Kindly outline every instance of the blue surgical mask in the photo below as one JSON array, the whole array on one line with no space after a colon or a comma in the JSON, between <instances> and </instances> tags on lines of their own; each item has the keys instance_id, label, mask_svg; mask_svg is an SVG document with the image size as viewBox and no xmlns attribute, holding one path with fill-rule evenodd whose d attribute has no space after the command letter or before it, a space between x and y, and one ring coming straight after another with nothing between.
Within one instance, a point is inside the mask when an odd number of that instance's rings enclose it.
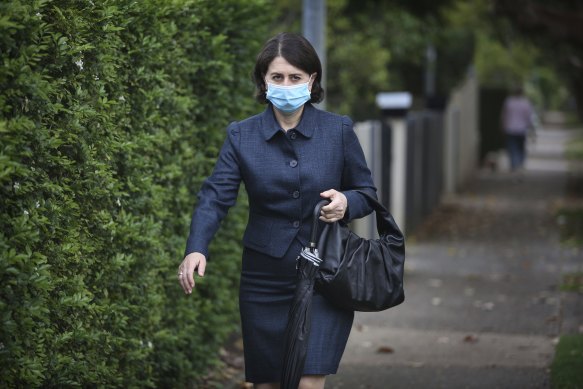
<instances>
[{"instance_id":1,"label":"blue surgical mask","mask_svg":"<svg viewBox=\"0 0 583 389\"><path fill-rule=\"evenodd\" d=\"M308 88L310 80L308 82L301 84L289 86L282 86L270 83L267 83L267 89L266 98L279 110L286 113L293 113L303 106L311 98L311 94Z\"/></svg>"}]
</instances>

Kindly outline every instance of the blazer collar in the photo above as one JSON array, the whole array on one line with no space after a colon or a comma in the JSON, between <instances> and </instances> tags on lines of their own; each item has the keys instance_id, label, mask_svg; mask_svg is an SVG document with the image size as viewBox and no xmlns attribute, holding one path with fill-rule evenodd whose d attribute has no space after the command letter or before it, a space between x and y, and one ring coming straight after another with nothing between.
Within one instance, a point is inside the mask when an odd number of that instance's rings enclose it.
<instances>
[{"instance_id":1,"label":"blazer collar","mask_svg":"<svg viewBox=\"0 0 583 389\"><path fill-rule=\"evenodd\" d=\"M296 127L295 130L307 138L311 138L317 126L317 109L309 103L306 103L299 123ZM270 103L262 114L263 124L262 129L265 140L267 141L274 137L278 132L282 131L280 126L275 117L272 105Z\"/></svg>"}]
</instances>

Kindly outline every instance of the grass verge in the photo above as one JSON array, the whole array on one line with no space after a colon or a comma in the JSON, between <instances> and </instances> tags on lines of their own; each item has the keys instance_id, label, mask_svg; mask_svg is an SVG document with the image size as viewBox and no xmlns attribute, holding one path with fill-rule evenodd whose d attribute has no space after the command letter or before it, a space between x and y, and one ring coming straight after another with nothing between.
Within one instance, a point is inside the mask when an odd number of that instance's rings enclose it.
<instances>
[{"instance_id":1,"label":"grass verge","mask_svg":"<svg viewBox=\"0 0 583 389\"><path fill-rule=\"evenodd\" d=\"M551 366L551 389L583 389L583 334L562 335L556 349L555 357ZM579 206L563 207L557 213L559 222L561 238L564 243L580 247L583 243L583 207ZM564 292L583 292L583 272L575 272L564 275L560 289ZM572 197L580 199L583 192L583 180L581 174L570 174L568 181L567 194ZM583 136L578 136L575 140L569 143L566 150L566 157L571 160L583 160Z\"/></svg>"},{"instance_id":2,"label":"grass verge","mask_svg":"<svg viewBox=\"0 0 583 389\"><path fill-rule=\"evenodd\" d=\"M562 335L557 346L555 357L551 366L551 387L554 389L579 389L583 388L583 334L578 334L574 335Z\"/></svg>"},{"instance_id":3,"label":"grass verge","mask_svg":"<svg viewBox=\"0 0 583 389\"><path fill-rule=\"evenodd\" d=\"M579 246L583 245L583 208L561 208L557 213L557 218L562 242L570 245Z\"/></svg>"},{"instance_id":4,"label":"grass verge","mask_svg":"<svg viewBox=\"0 0 583 389\"><path fill-rule=\"evenodd\" d=\"M575 160L579 160L583 159L583 135L579 134L581 135L578 136L568 144L565 151L565 155L568 159Z\"/></svg>"},{"instance_id":5,"label":"grass verge","mask_svg":"<svg viewBox=\"0 0 583 389\"><path fill-rule=\"evenodd\" d=\"M583 272L576 272L574 273L568 273L563 276L563 282L560 287L560 291L571 292L583 292Z\"/></svg>"}]
</instances>

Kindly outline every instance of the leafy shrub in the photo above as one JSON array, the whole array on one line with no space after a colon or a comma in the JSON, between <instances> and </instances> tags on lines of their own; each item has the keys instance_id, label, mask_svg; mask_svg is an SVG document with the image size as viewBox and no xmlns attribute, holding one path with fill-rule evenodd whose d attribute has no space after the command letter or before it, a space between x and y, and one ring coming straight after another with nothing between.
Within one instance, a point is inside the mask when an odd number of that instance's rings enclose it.
<instances>
[{"instance_id":1,"label":"leafy shrub","mask_svg":"<svg viewBox=\"0 0 583 389\"><path fill-rule=\"evenodd\" d=\"M238 323L236 300L240 257L239 239L245 220L245 198L230 213L212 248L208 274L190 298L184 297L176 281L176 269L181 260L196 192L204 178L210 173L229 120L240 118L258 109L253 104L250 74L255 53L265 38L263 28L269 15L263 0L173 0L86 0L11 0L0 2L0 284L0 387L185 387L217 362L217 349Z\"/></svg>"}]
</instances>

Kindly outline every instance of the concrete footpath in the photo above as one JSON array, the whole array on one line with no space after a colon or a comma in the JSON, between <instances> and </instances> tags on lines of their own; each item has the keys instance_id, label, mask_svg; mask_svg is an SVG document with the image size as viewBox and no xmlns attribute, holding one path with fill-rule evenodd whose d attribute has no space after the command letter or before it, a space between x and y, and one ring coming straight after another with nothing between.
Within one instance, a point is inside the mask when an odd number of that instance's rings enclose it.
<instances>
[{"instance_id":1,"label":"concrete footpath","mask_svg":"<svg viewBox=\"0 0 583 389\"><path fill-rule=\"evenodd\" d=\"M564 274L583 270L583 253L580 249L566 247L559 242L559 226L554 211L561 202L565 201L569 167L563 156L564 146L573 135L573 131L548 128L540 131L536 142L529 144L529 157L525 171L519 177L503 171L480 171L462 193L446 200L413 236L408 237L406 268L406 301L402 305L381 313L358 313L338 374L328 378L326 388L550 388L549 370L558 336L563 333L583 333L583 294L561 292L559 288Z\"/></svg>"}]
</instances>

